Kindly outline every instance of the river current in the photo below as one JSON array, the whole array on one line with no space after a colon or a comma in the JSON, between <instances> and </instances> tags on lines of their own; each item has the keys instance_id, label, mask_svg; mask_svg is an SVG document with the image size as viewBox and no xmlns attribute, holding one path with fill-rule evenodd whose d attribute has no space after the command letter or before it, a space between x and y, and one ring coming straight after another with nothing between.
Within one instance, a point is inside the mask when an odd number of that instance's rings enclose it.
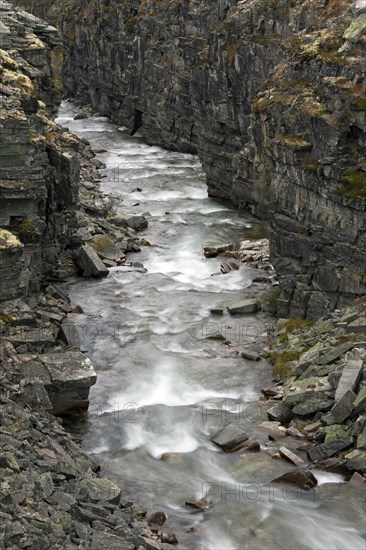
<instances>
[{"instance_id":1,"label":"river current","mask_svg":"<svg viewBox=\"0 0 366 550\"><path fill-rule=\"evenodd\" d=\"M103 473L120 484L128 498L154 510L163 510L179 541L179 548L203 550L365 550L365 502L339 475L316 472L319 485L314 492L290 491L269 482L285 471L283 465L271 458L273 450L263 447L261 453L225 454L210 441L210 436L230 422L241 421L250 434L266 416L258 401L261 386L272 384L271 367L263 360L255 364L238 356L234 349L208 337L219 332L237 346L265 339L268 322L264 314L243 317L213 316L209 310L223 307L242 296L255 297L267 288L264 284L252 283L258 272L249 267L219 275L220 259L204 259L203 250L205 246L229 243L262 235L261 224L248 213L236 210L229 205L208 198L204 177L198 157L147 145L139 136L131 137L103 117L95 116L82 120L73 120L78 109L71 103L63 101L57 122L89 141L106 167L103 171L102 192L113 196L113 208L125 215L146 215L150 227L139 236L152 244L127 257L127 262L141 262L145 268L112 268L108 277L101 280L79 280L69 285L70 298L85 311L77 320L83 346L97 370L98 382L91 390L89 414L69 428L82 440L84 448L101 463ZM184 503L206 497L213 507L206 511L190 509Z\"/></svg>"}]
</instances>

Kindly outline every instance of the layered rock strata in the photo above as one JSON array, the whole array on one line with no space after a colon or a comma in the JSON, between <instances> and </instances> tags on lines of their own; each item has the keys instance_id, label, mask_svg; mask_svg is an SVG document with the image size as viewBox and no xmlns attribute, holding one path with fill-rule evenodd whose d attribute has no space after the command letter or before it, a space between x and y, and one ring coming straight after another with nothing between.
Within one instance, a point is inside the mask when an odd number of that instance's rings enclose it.
<instances>
[{"instance_id":1,"label":"layered rock strata","mask_svg":"<svg viewBox=\"0 0 366 550\"><path fill-rule=\"evenodd\" d=\"M51 1L51 16L60 23L65 47L64 84L66 93L88 103L135 133L138 129L148 142L198 154L205 169L210 196L226 198L241 207L250 207L261 218L268 220L271 243L271 258L282 283L277 309L280 316L319 317L328 311L344 306L366 291L365 271L366 259L365 223L366 169L364 155L366 140L365 44L366 16L361 4L350 0L305 0L298 2L263 0L221 0L217 2L169 0L105 0L101 1L69 0L61 10Z\"/></svg>"}]
</instances>

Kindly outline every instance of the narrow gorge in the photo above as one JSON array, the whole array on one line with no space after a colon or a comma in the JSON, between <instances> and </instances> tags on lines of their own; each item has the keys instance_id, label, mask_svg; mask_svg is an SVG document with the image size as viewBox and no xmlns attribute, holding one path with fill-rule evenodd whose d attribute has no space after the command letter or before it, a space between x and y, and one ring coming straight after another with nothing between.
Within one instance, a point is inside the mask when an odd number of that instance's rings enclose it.
<instances>
[{"instance_id":1,"label":"narrow gorge","mask_svg":"<svg viewBox=\"0 0 366 550\"><path fill-rule=\"evenodd\" d=\"M352 302L353 298L366 293L365 199L366 173L364 153L366 145L365 14L356 2L312 0L298 2L257 0L248 1L222 0L214 3L207 1L79 1L67 2L60 16L65 45L64 84L66 94L92 104L101 113L141 134L149 142L180 151L197 152L205 172L210 196L224 198L241 207L248 207L262 219L268 220L271 244L271 258L282 283L277 309L280 316L308 317L313 319Z\"/></svg>"},{"instance_id":2,"label":"narrow gorge","mask_svg":"<svg viewBox=\"0 0 366 550\"><path fill-rule=\"evenodd\" d=\"M5 549L214 550L363 550L365 546L366 432L366 9L365 0L64 0L0 0L0 547Z\"/></svg>"}]
</instances>

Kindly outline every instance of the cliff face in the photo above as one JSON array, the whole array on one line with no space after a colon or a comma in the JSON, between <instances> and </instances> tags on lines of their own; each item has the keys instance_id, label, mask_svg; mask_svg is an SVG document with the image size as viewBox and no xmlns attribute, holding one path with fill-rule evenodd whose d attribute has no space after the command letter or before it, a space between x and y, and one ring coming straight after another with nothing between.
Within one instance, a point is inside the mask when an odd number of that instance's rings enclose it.
<instances>
[{"instance_id":1,"label":"cliff face","mask_svg":"<svg viewBox=\"0 0 366 550\"><path fill-rule=\"evenodd\" d=\"M240 207L251 207L257 215L269 221L272 259L281 281L281 295L278 301L278 315L316 317L348 303L366 291L366 245L365 228L366 168L364 154L366 144L365 47L366 13L353 2L345 0L304 0L300 2L285 0L219 0L215 2L186 0L68 0L59 16L65 47L64 84L66 93L91 104L101 112L134 131L138 129L148 142L179 150L197 152L206 171L209 195L228 199Z\"/></svg>"},{"instance_id":2,"label":"cliff face","mask_svg":"<svg viewBox=\"0 0 366 550\"><path fill-rule=\"evenodd\" d=\"M60 98L55 85L51 67L51 51L61 43L57 30L29 14L15 8L11 2L2 2L0 8L1 21L0 80L1 113L0 118L1 171L0 180L0 204L1 300L28 296L39 289L40 279L54 269L62 251L69 246L76 226L75 209L78 197L79 169L78 150L80 145L75 138L58 127L52 120L52 114L56 111Z\"/></svg>"}]
</instances>

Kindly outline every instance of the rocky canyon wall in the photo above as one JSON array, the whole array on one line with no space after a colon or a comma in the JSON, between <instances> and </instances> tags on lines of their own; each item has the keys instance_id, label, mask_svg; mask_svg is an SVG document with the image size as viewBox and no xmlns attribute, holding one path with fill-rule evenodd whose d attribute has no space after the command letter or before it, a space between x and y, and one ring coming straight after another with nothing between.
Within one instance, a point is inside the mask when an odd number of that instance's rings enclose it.
<instances>
[{"instance_id":1,"label":"rocky canyon wall","mask_svg":"<svg viewBox=\"0 0 366 550\"><path fill-rule=\"evenodd\" d=\"M141 133L148 142L183 151L198 153L207 176L210 196L228 199L240 207L249 207L268 223L271 241L271 257L282 284L277 308L280 316L318 317L327 312L345 305L366 292L366 162L366 102L365 81L366 14L361 2L342 0L216 0L69 0L60 7L53 1L39 3L60 25L65 46L64 83L65 93L86 102L118 123Z\"/></svg>"}]
</instances>

